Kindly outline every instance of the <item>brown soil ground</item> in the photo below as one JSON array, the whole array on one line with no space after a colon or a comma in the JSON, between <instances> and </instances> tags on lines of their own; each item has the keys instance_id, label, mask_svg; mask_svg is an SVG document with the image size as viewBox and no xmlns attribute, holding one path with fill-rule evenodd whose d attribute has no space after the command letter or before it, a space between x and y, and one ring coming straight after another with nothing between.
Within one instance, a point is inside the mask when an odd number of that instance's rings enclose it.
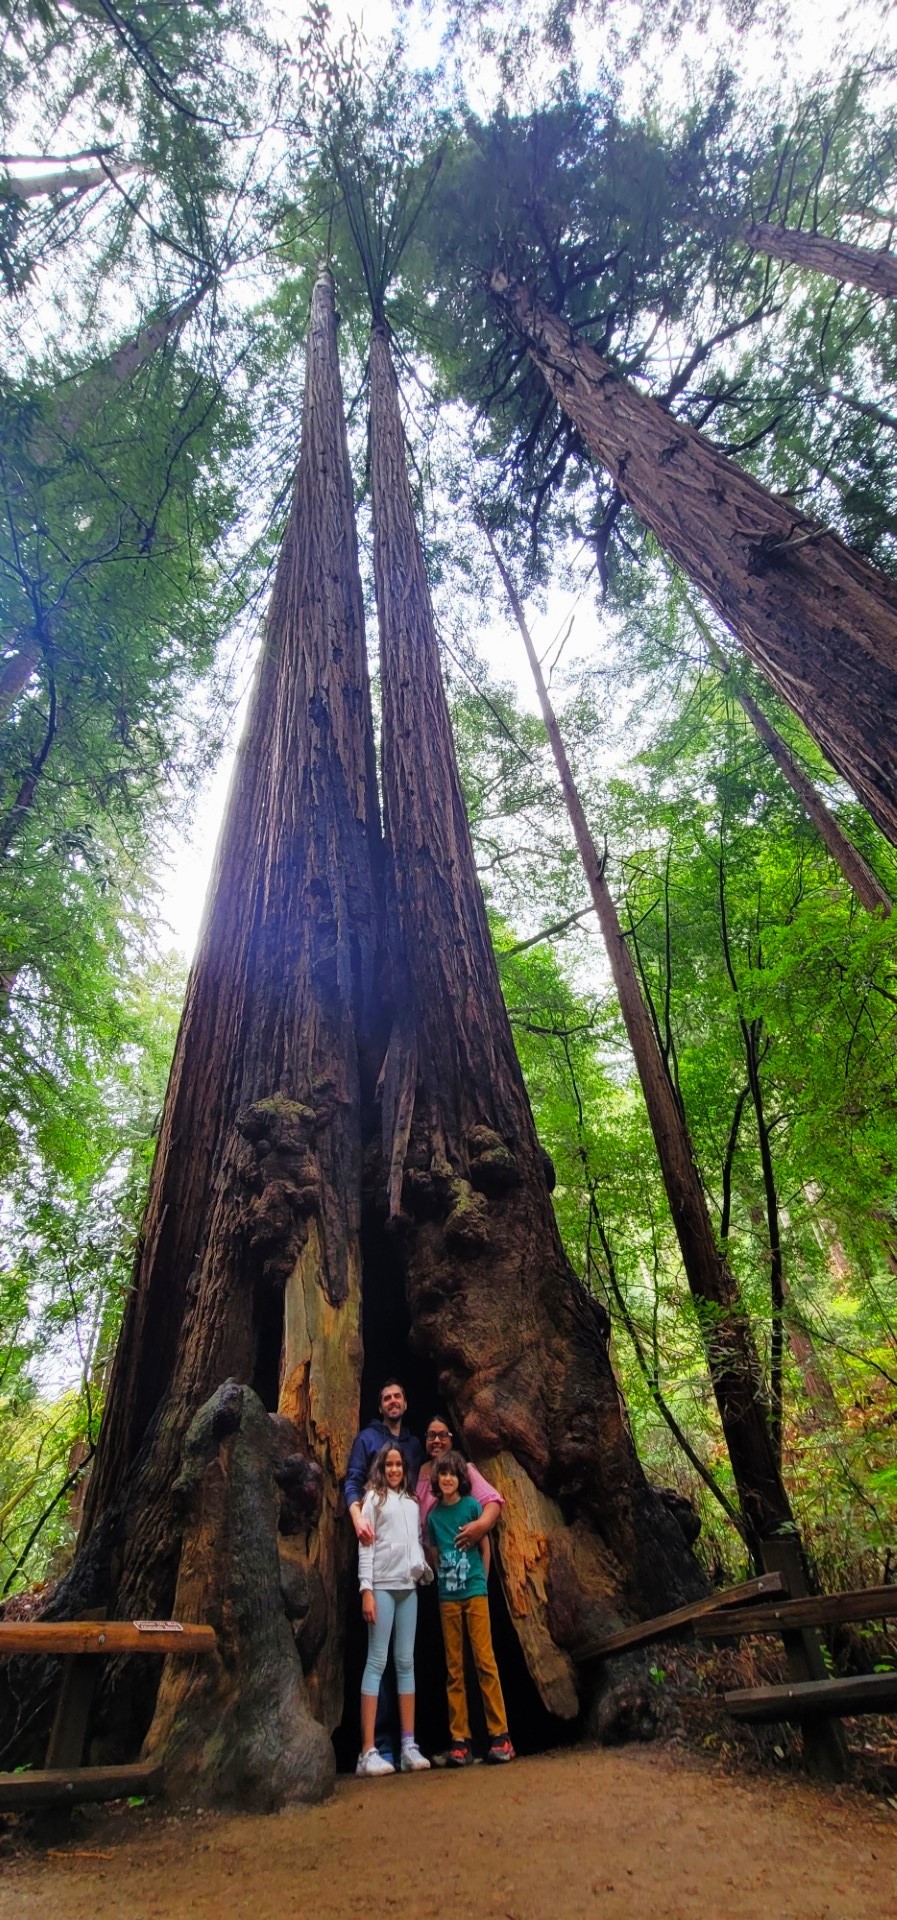
<instances>
[{"instance_id":1,"label":"brown soil ground","mask_svg":"<svg viewBox=\"0 0 897 1920\"><path fill-rule=\"evenodd\" d=\"M654 1747L613 1752L582 1748L521 1760L511 1767L366 1782L343 1778L328 1805L269 1817L169 1815L124 1809L80 1816L77 1837L38 1852L33 1846L3 1857L0 1920L220 1920L392 1920L430 1920L595 1920L824 1920L884 1920L897 1913L897 1814L893 1802L793 1781L724 1776L710 1763Z\"/></svg>"}]
</instances>

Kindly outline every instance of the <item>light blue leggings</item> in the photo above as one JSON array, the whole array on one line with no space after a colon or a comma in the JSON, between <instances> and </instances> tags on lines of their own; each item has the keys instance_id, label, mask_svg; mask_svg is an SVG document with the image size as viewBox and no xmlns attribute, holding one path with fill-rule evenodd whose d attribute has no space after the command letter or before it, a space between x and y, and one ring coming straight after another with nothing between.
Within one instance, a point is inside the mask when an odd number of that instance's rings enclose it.
<instances>
[{"instance_id":1,"label":"light blue leggings","mask_svg":"<svg viewBox=\"0 0 897 1920\"><path fill-rule=\"evenodd\" d=\"M398 1695L413 1694L415 1690L414 1667L413 1662L418 1600L417 1589L401 1590L375 1589L376 1623L368 1625L368 1653L360 1690L365 1695L377 1695L386 1663L391 1635L395 1626L394 1656Z\"/></svg>"}]
</instances>

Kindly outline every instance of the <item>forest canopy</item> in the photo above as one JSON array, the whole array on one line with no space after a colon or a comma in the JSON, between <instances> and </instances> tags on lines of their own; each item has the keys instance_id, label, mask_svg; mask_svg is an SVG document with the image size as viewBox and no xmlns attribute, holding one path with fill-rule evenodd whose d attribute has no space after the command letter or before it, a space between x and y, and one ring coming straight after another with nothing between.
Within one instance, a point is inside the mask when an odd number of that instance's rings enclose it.
<instances>
[{"instance_id":1,"label":"forest canopy","mask_svg":"<svg viewBox=\"0 0 897 1920\"><path fill-rule=\"evenodd\" d=\"M133 1262L185 982L160 906L166 849L184 833L227 740L262 626L297 458L309 299L322 259L333 271L369 634L376 632L367 405L371 319L390 341L468 819L506 1007L541 1142L555 1165L554 1211L576 1275L611 1317L613 1358L647 1476L700 1507L704 1562L739 1573L751 1541L713 1370L713 1327L694 1288L633 1048L494 551L522 597L666 1093L683 1125L709 1230L757 1359L774 1463L812 1556L838 1579L889 1578L895 1541L897 1376L895 714L897 341L895 48L875 10L857 5L810 65L801 29L774 7L570 4L404 6L363 30L320 4L291 20L258 4L14 0L0 46L1 595L0 720L0 1591L57 1575L70 1553ZM581 369L663 445L650 486L574 392ZM870 631L869 663L822 652L833 605L850 633ZM804 645L775 630L777 595ZM744 522L771 500L771 532Z\"/></svg>"}]
</instances>

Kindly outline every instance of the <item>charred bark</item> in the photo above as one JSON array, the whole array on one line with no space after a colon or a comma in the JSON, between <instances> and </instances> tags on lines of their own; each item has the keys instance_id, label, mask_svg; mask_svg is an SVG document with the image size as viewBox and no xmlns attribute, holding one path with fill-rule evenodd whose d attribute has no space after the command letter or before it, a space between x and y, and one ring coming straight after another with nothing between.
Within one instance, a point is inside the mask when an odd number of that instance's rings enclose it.
<instances>
[{"instance_id":1,"label":"charred bark","mask_svg":"<svg viewBox=\"0 0 897 1920\"><path fill-rule=\"evenodd\" d=\"M800 718L889 839L897 843L897 587L821 527L813 524L734 465L689 424L676 420L654 399L641 393L524 289L496 270L490 284L504 322L520 336L559 403L635 512L705 595L773 687Z\"/></svg>"},{"instance_id":2,"label":"charred bark","mask_svg":"<svg viewBox=\"0 0 897 1920\"><path fill-rule=\"evenodd\" d=\"M247 729L239 753L198 953L188 984L133 1287L115 1360L86 1517L88 1536L131 1478L127 1537L120 1555L117 1604L128 1615L168 1611L174 1588L180 1532L171 1492L187 1427L200 1404L230 1375L253 1387L270 1410L280 1404L323 1471L323 1511L312 1541L295 1535L289 1549L325 1594L326 1630L312 1682L315 1710L327 1726L339 1720L342 1694L341 1609L335 1600L351 1548L339 1490L357 1417L361 1368L360 1305L361 1113L373 1103L375 1072L376 874L380 845L370 707L352 493L338 371L333 282L324 271L313 296L300 459Z\"/></svg>"},{"instance_id":3,"label":"charred bark","mask_svg":"<svg viewBox=\"0 0 897 1920\"><path fill-rule=\"evenodd\" d=\"M876 249L831 239L824 235L788 229L766 222L757 222L745 227L743 238L749 248L793 266L821 273L842 283L856 285L873 294L897 299L897 257L887 249Z\"/></svg>"},{"instance_id":4,"label":"charred bark","mask_svg":"<svg viewBox=\"0 0 897 1920\"><path fill-rule=\"evenodd\" d=\"M607 1318L574 1277L561 1247L539 1146L501 994L458 778L423 556L414 520L395 375L386 330L375 324L371 342L371 462L375 579L382 651L383 784L395 1017L382 1083L383 1121L382 1199L402 1247L413 1341L438 1367L440 1387L471 1450L508 1499L496 1545L510 1614L535 1682L551 1710L570 1718L578 1706L574 1670L565 1650L622 1610L651 1611L673 1594L698 1592L703 1581L678 1528L646 1483L634 1452L607 1352Z\"/></svg>"},{"instance_id":5,"label":"charred bark","mask_svg":"<svg viewBox=\"0 0 897 1920\"><path fill-rule=\"evenodd\" d=\"M659 1047L605 874L605 860L599 856L587 821L516 588L491 535L487 535L524 642L573 829L602 934L645 1101L672 1216L706 1354L707 1364L736 1481L748 1543L757 1555L760 1541L784 1527L794 1526L771 1436L765 1405L761 1364L734 1277L717 1246L686 1123Z\"/></svg>"},{"instance_id":6,"label":"charred bark","mask_svg":"<svg viewBox=\"0 0 897 1920\"><path fill-rule=\"evenodd\" d=\"M279 1459L277 1424L250 1390L228 1380L197 1413L186 1435L180 1473L172 1489L185 1521L175 1604L176 1619L213 1625L219 1642L212 1658L166 1661L145 1756L164 1758L166 1794L176 1801L263 1811L322 1798L333 1784L334 1760L331 1742L311 1713L301 1665L282 1600L277 1544L284 1472Z\"/></svg>"}]
</instances>

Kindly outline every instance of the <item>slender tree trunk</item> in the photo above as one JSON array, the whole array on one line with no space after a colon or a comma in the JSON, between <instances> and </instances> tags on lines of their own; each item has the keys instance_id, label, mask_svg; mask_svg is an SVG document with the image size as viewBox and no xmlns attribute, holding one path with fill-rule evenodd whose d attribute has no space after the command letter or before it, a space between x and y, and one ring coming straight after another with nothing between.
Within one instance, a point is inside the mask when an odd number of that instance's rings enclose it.
<instances>
[{"instance_id":1,"label":"slender tree trunk","mask_svg":"<svg viewBox=\"0 0 897 1920\"><path fill-rule=\"evenodd\" d=\"M844 284L853 284L870 292L892 298L897 297L897 256L886 249L877 249L833 240L822 234L793 230L760 221L745 227L743 238L749 248L797 267L819 272Z\"/></svg>"},{"instance_id":2,"label":"slender tree trunk","mask_svg":"<svg viewBox=\"0 0 897 1920\"><path fill-rule=\"evenodd\" d=\"M28 453L38 467L46 466L59 457L60 447L73 439L89 416L95 416L111 397L146 365L156 352L175 341L208 292L211 281L206 278L180 303L141 328L135 336L103 359L60 382L49 397L44 417L36 424L28 439Z\"/></svg>"},{"instance_id":3,"label":"slender tree trunk","mask_svg":"<svg viewBox=\"0 0 897 1920\"><path fill-rule=\"evenodd\" d=\"M637 1325L631 1312L617 1272L613 1251L603 1226L596 1202L594 1185L589 1182L589 1208L602 1246L608 1287L626 1330L639 1367L652 1400L680 1449L740 1535L744 1538L744 1523L739 1512L730 1501L691 1443L687 1435L677 1420L661 1388L657 1361L647 1354Z\"/></svg>"},{"instance_id":4,"label":"slender tree trunk","mask_svg":"<svg viewBox=\"0 0 897 1920\"><path fill-rule=\"evenodd\" d=\"M809 1423L819 1429L834 1430L843 1424L841 1412L833 1389L821 1362L813 1340L804 1322L796 1318L789 1303L791 1290L785 1285L785 1307L787 1338L790 1351L800 1371L806 1396Z\"/></svg>"},{"instance_id":5,"label":"slender tree trunk","mask_svg":"<svg viewBox=\"0 0 897 1920\"><path fill-rule=\"evenodd\" d=\"M26 773L21 781L14 800L0 820L0 857L4 857L9 851L31 811L43 771L57 737L59 718L55 681L51 676L47 717L43 740L39 749L32 757Z\"/></svg>"},{"instance_id":6,"label":"slender tree trunk","mask_svg":"<svg viewBox=\"0 0 897 1920\"><path fill-rule=\"evenodd\" d=\"M383 783L395 1020L383 1076L384 1201L402 1245L413 1343L438 1366L440 1387L476 1459L487 1460L508 1500L497 1548L509 1609L533 1676L551 1710L569 1717L577 1708L575 1675L562 1650L627 1603L643 1612L700 1583L682 1536L643 1479L625 1423L607 1353L606 1318L572 1273L560 1243L546 1175L501 993L459 782L424 563L414 519L396 382L386 331L375 325L371 342L371 460L375 579L382 651Z\"/></svg>"},{"instance_id":7,"label":"slender tree trunk","mask_svg":"<svg viewBox=\"0 0 897 1920\"><path fill-rule=\"evenodd\" d=\"M736 699L800 803L860 904L868 911L890 916L893 910L893 901L862 855L840 826L816 787L795 761L792 752L753 697L741 684L731 662L716 642L708 624L696 608L689 603L689 611L717 669L725 677Z\"/></svg>"},{"instance_id":8,"label":"slender tree trunk","mask_svg":"<svg viewBox=\"0 0 897 1920\"><path fill-rule=\"evenodd\" d=\"M76 197L96 187L111 184L117 178L148 170L134 163L122 166L104 166L99 164L92 167L70 165L57 168L46 174L17 176L6 174L0 180L0 200L28 200L67 194Z\"/></svg>"},{"instance_id":9,"label":"slender tree trunk","mask_svg":"<svg viewBox=\"0 0 897 1920\"><path fill-rule=\"evenodd\" d=\"M764 1191L766 1228L768 1240L770 1305L770 1429L777 1458L781 1464L784 1424L784 1389L785 1281L780 1215L770 1132L766 1119L760 1068L760 1032L762 1023L758 1021L747 1022L741 1019L752 1100L754 1107Z\"/></svg>"},{"instance_id":10,"label":"slender tree trunk","mask_svg":"<svg viewBox=\"0 0 897 1920\"><path fill-rule=\"evenodd\" d=\"M357 1419L361 1366L360 1309L361 1113L372 1106L377 1056L373 1034L377 928L375 888L380 845L372 730L352 492L337 360L333 282L323 271L313 296L300 459L247 729L241 746L174 1059L135 1278L115 1361L87 1511L87 1530L124 1498L130 1515L116 1603L128 1616L167 1611L173 1592L178 1542L171 1492L186 1428L199 1406L231 1375L255 1389L267 1407L287 1413L324 1472L323 1514L307 1555L322 1642L314 1651L313 1701L326 1726L339 1721L342 1695L342 1591L352 1542L342 1513L341 1484ZM287 1558L305 1553L298 1536L281 1545Z\"/></svg>"},{"instance_id":11,"label":"slender tree trunk","mask_svg":"<svg viewBox=\"0 0 897 1920\"><path fill-rule=\"evenodd\" d=\"M500 313L521 338L559 403L627 501L726 622L765 677L802 720L833 765L842 773L888 838L897 843L897 587L823 529L814 525L727 460L699 433L621 377L559 318L496 270L490 282Z\"/></svg>"},{"instance_id":12,"label":"slender tree trunk","mask_svg":"<svg viewBox=\"0 0 897 1920\"><path fill-rule=\"evenodd\" d=\"M491 535L487 535L524 642L583 866L596 910L646 1104L672 1216L705 1347L710 1375L739 1495L747 1539L755 1553L761 1540L794 1523L772 1442L764 1399L760 1362L732 1273L717 1247L686 1125L665 1066L605 875L604 861L598 854L582 806L516 588Z\"/></svg>"}]
</instances>

